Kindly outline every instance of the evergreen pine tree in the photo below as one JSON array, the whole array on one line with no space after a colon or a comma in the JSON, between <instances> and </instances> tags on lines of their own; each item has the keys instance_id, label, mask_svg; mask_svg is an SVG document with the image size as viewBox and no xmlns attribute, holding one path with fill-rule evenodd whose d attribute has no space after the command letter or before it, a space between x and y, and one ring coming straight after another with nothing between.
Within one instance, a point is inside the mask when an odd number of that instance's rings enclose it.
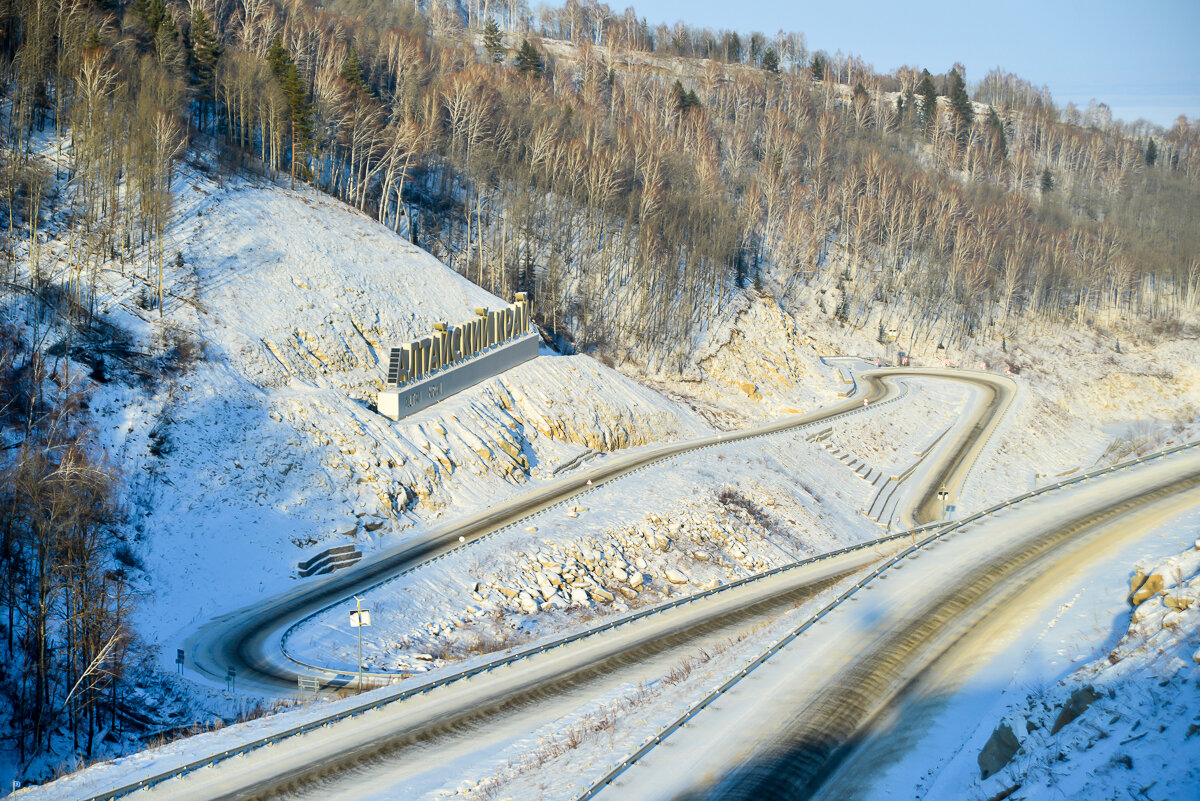
<instances>
[{"instance_id":1,"label":"evergreen pine tree","mask_svg":"<svg viewBox=\"0 0 1200 801\"><path fill-rule=\"evenodd\" d=\"M994 108L989 106L988 123L989 127L994 131L997 137L999 148L1003 157L1007 157L1007 147L1006 136L1003 124Z\"/></svg>"},{"instance_id":2,"label":"evergreen pine tree","mask_svg":"<svg viewBox=\"0 0 1200 801\"><path fill-rule=\"evenodd\" d=\"M266 60L268 65L277 79L281 79L286 65L291 60L286 48L283 47L280 36L276 35L267 51Z\"/></svg>"},{"instance_id":3,"label":"evergreen pine tree","mask_svg":"<svg viewBox=\"0 0 1200 801\"><path fill-rule=\"evenodd\" d=\"M290 170L293 186L297 167L297 151L311 147L313 138L312 119L313 107L311 99L295 64L286 48L282 45L281 38L277 35L268 49L267 62L277 80L284 95L288 102L289 121L291 125Z\"/></svg>"},{"instance_id":4,"label":"evergreen pine tree","mask_svg":"<svg viewBox=\"0 0 1200 801\"><path fill-rule=\"evenodd\" d=\"M974 118L974 109L967 92L963 78L956 70L951 70L948 77L948 94L950 105L961 126L965 127L970 125Z\"/></svg>"},{"instance_id":5,"label":"evergreen pine tree","mask_svg":"<svg viewBox=\"0 0 1200 801\"><path fill-rule=\"evenodd\" d=\"M824 76L824 72L825 66L822 57L818 54L813 54L810 64L810 72L813 80L822 80Z\"/></svg>"},{"instance_id":6,"label":"evergreen pine tree","mask_svg":"<svg viewBox=\"0 0 1200 801\"><path fill-rule=\"evenodd\" d=\"M501 63L504 59L506 50L503 44L502 36L499 27L494 18L489 17L485 25L483 33L483 44L485 49L489 54L493 63Z\"/></svg>"},{"instance_id":7,"label":"evergreen pine tree","mask_svg":"<svg viewBox=\"0 0 1200 801\"><path fill-rule=\"evenodd\" d=\"M195 89L200 112L198 128L204 129L205 119L204 111L206 104L215 104L215 78L217 64L222 53L222 46L205 14L197 4L191 19L189 32Z\"/></svg>"},{"instance_id":8,"label":"evergreen pine tree","mask_svg":"<svg viewBox=\"0 0 1200 801\"><path fill-rule=\"evenodd\" d=\"M1149 141L1145 151L1145 161L1148 166L1152 167L1154 166L1158 156L1158 149L1155 141L1151 138Z\"/></svg>"},{"instance_id":9,"label":"evergreen pine tree","mask_svg":"<svg viewBox=\"0 0 1200 801\"><path fill-rule=\"evenodd\" d=\"M545 67L539 54L532 44L527 39L523 39L514 63L514 65L520 72L540 77Z\"/></svg>"},{"instance_id":10,"label":"evergreen pine tree","mask_svg":"<svg viewBox=\"0 0 1200 801\"><path fill-rule=\"evenodd\" d=\"M163 0L150 0L147 4L140 7L143 9L140 13L142 19L151 35L156 35L165 18L169 17ZM139 6L135 4L135 11L138 11Z\"/></svg>"},{"instance_id":11,"label":"evergreen pine tree","mask_svg":"<svg viewBox=\"0 0 1200 801\"><path fill-rule=\"evenodd\" d=\"M685 112L692 108L697 107L701 105L698 97L694 91L686 91L679 80L676 80L673 89L675 95L677 107L680 112Z\"/></svg>"},{"instance_id":12,"label":"evergreen pine tree","mask_svg":"<svg viewBox=\"0 0 1200 801\"><path fill-rule=\"evenodd\" d=\"M936 118L937 108L937 93L930 74L927 69L923 71L922 78L916 90L922 101L921 110L921 115L924 126L929 129Z\"/></svg>"},{"instance_id":13,"label":"evergreen pine tree","mask_svg":"<svg viewBox=\"0 0 1200 801\"><path fill-rule=\"evenodd\" d=\"M364 76L364 69L353 48L352 47L340 71L340 77L350 86L368 96L373 96Z\"/></svg>"},{"instance_id":14,"label":"evergreen pine tree","mask_svg":"<svg viewBox=\"0 0 1200 801\"><path fill-rule=\"evenodd\" d=\"M1043 171L1040 181L1040 189L1042 194L1044 195L1050 192L1054 189L1054 182L1051 172L1047 166Z\"/></svg>"},{"instance_id":15,"label":"evergreen pine tree","mask_svg":"<svg viewBox=\"0 0 1200 801\"><path fill-rule=\"evenodd\" d=\"M762 68L766 71L777 75L780 71L779 57L774 48L768 48L763 56L762 63Z\"/></svg>"}]
</instances>

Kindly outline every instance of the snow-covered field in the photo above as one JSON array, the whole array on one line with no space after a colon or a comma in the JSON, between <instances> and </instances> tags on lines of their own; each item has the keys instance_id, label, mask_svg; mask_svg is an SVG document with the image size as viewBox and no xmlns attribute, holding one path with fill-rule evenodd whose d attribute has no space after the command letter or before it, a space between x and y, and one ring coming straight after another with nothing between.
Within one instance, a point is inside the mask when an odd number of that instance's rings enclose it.
<instances>
[{"instance_id":1,"label":"snow-covered field","mask_svg":"<svg viewBox=\"0 0 1200 801\"><path fill-rule=\"evenodd\" d=\"M1167 799L1191 797L1200 783L1200 600L1200 514L1193 501L1190 510L1168 517L1136 541L1107 553L1085 570L1051 577L1041 586L1048 596L1042 606L1023 612L1016 632L1007 633L1003 647L958 659L942 672L974 670L969 679L949 693L936 692L911 703L902 732L857 763L886 765L861 783L862 797L874 799L959 798L981 801L1011 790L1010 798Z\"/></svg>"},{"instance_id":2,"label":"snow-covered field","mask_svg":"<svg viewBox=\"0 0 1200 801\"><path fill-rule=\"evenodd\" d=\"M1117 564L1105 546L1121 542L1127 559L1131 552L1156 565L1192 538L1181 534L1195 523L1196 490L1161 503L1145 513L1148 530L1124 517L1095 537L1097 559L1077 552L1065 553L1042 580L1016 584L1022 590L992 620L995 630L951 619L941 643L970 643L952 666L943 667L943 684L920 677L934 691L952 691L964 703L937 720L943 724L915 753L907 750L920 738L901 711L881 722L883 743L845 768L843 791L863 789L868 777L879 793L893 798L988 798L1005 789L1005 783L989 783L987 792L950 781L943 787L930 779L949 752L961 755L960 779L1001 717L985 713L997 701L997 687L1009 686L1001 677L1012 677L1019 705L1025 703L1029 679L1043 688L1074 670L1068 666L1100 659L1117 665L1128 655L1129 672L1115 671L1112 678L1119 683L1132 673L1135 685L1126 689L1130 705L1121 724L1097 712L1105 728L1079 726L1048 747L1044 733L1030 739L1040 748L1057 750L1065 740L1079 737L1079 744L1152 723L1146 718L1156 693L1173 704L1169 717L1151 728L1145 748L1159 755L1137 775L1146 783L1160 777L1166 792L1159 797L1177 797L1193 785L1194 762L1166 770L1162 766L1167 728L1183 733L1195 719L1194 691L1184 686L1194 680L1195 670L1179 657L1190 658L1196 644L1188 639L1188 628L1172 628L1148 648L1139 647L1148 632L1156 637L1167 617L1153 606L1137 617L1149 622L1136 628L1132 642L1111 648L1127 624L1128 563L1113 575ZM793 727L791 711L818 704L838 689L826 679L857 660L872 657L872 646L905 627L906 615L924 618L931 610L922 606L941 586L954 586L957 576L970 575L982 549L985 554L1052 531L1079 511L1118 497L1135 498L1185 471L1195 472L1200 454L1193 450L1130 471L1121 471L1000 512L951 536L884 580L875 580L672 735L664 747L654 748L599 797L649 799L681 797L760 759L768 760L760 771L819 736L821 721L811 717L812 727ZM1037 725L1059 714L1050 701L1061 701L1088 676L1051 699L1040 688L1033 716ZM1173 563L1149 572L1159 575L1173 606L1182 606L1191 597L1192 587L1167 588L1167 575L1176 573ZM1191 581L1194 557L1180 559L1178 575L1170 575L1171 587ZM1098 582L1096 591L1084 600L1091 570L1109 567L1108 582ZM900 758L897 776L876 777L870 771L886 765L888 757ZM1050 768L1051 782L1067 780L1070 769ZM1027 614L1042 623L1029 628ZM1054 627L1062 618L1069 618L1060 631ZM1177 682L1172 691L1153 690ZM1047 797L1034 792L1020 798Z\"/></svg>"}]
</instances>

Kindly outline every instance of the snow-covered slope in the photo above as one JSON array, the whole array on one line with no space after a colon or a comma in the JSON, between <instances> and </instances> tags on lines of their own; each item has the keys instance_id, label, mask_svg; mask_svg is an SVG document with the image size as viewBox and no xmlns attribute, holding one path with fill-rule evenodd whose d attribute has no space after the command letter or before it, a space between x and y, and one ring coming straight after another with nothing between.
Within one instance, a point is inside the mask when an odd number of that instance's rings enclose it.
<instances>
[{"instance_id":1,"label":"snow-covered slope","mask_svg":"<svg viewBox=\"0 0 1200 801\"><path fill-rule=\"evenodd\" d=\"M352 543L367 551L388 544L446 513L465 514L601 452L700 434L708 428L697 417L587 357L545 355L397 424L375 413L370 404L383 379L386 347L422 335L438 320L455 321L502 302L364 215L315 191L242 178L217 180L194 164L180 183L167 248L165 313L144 307L152 289L145 263L106 272L101 278L100 315L107 337L121 339L127 356L109 360L89 402L99 430L97 445L124 476L132 553L145 567L147 597L137 613L140 631L172 655L177 631L191 623L290 585L298 562L332 544ZM66 268L65 243L52 239L45 248ZM163 367L147 378L140 365L149 360Z\"/></svg>"}]
</instances>

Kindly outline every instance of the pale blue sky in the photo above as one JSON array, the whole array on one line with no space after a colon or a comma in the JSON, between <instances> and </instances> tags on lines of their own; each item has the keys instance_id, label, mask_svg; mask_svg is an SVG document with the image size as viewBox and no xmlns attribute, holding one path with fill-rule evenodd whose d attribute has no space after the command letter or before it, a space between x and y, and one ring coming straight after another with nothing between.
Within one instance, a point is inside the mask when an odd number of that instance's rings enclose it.
<instances>
[{"instance_id":1,"label":"pale blue sky","mask_svg":"<svg viewBox=\"0 0 1200 801\"><path fill-rule=\"evenodd\" d=\"M1047 84L1060 107L1073 100L1083 110L1092 96L1112 107L1114 116L1130 122L1140 117L1168 127L1181 112L1191 118L1200 117L1200 0L1094 0L1090 2L1007 0L983 4L968 0L912 2L849 0L792 3L773 0L634 0L633 7L652 24L682 20L692 26L773 34L779 30L803 32L810 50L854 52L883 73L908 63L941 73L957 61L967 66L967 82L975 82L997 65L1039 86ZM625 4L609 1L615 11Z\"/></svg>"}]
</instances>

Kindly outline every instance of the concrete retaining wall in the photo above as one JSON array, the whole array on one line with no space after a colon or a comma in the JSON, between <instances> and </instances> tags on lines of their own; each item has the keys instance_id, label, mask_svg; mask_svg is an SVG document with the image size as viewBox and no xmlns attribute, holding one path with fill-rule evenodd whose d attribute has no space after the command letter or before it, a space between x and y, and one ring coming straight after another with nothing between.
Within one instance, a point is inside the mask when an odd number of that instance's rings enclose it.
<instances>
[{"instance_id":1,"label":"concrete retaining wall","mask_svg":"<svg viewBox=\"0 0 1200 801\"><path fill-rule=\"evenodd\" d=\"M379 413L394 420L399 420L502 372L537 357L540 338L535 332L505 342L465 362L460 362L410 383L381 391L376 398Z\"/></svg>"}]
</instances>

